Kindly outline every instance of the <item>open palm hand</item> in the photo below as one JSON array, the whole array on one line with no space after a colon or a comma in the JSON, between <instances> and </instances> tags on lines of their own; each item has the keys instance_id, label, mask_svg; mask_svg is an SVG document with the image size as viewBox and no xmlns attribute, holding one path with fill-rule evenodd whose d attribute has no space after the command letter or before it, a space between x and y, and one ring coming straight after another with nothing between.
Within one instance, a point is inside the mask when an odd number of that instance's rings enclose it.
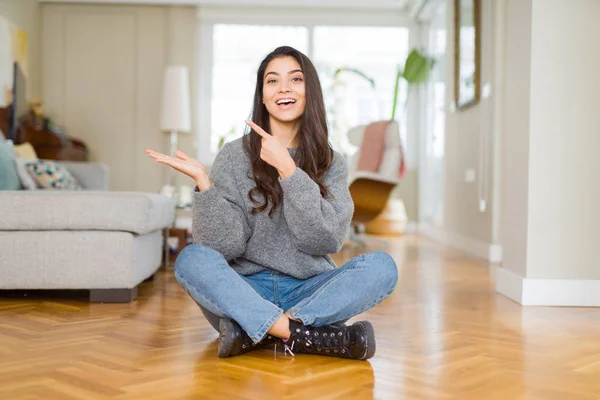
<instances>
[{"instance_id":1,"label":"open palm hand","mask_svg":"<svg viewBox=\"0 0 600 400\"><path fill-rule=\"evenodd\" d=\"M157 162L168 165L178 171L181 172L190 177L196 182L200 190L203 190L209 187L211 183L207 172L203 165L198 161L188 156L183 152L178 150L174 152L175 157L169 156L146 148L146 153Z\"/></svg>"}]
</instances>

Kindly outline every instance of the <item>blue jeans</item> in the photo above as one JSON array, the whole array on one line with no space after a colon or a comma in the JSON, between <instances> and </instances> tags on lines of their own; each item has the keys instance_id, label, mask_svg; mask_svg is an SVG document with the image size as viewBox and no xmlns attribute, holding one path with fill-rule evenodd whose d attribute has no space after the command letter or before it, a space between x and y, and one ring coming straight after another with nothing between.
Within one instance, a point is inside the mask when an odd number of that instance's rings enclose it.
<instances>
[{"instance_id":1,"label":"blue jeans","mask_svg":"<svg viewBox=\"0 0 600 400\"><path fill-rule=\"evenodd\" d=\"M272 270L267 270L248 276L242 276L231 268L221 253L200 244L194 244L186 246L175 261L175 277L185 290L200 306L219 317L228 318L237 322L255 343L259 342L282 314L287 311L295 318L310 326L323 326L346 320L373 307L391 294L397 284L398 274L396 265L391 256L382 252L363 254L353 258L340 267L305 280L300 280Z\"/></svg>"}]
</instances>

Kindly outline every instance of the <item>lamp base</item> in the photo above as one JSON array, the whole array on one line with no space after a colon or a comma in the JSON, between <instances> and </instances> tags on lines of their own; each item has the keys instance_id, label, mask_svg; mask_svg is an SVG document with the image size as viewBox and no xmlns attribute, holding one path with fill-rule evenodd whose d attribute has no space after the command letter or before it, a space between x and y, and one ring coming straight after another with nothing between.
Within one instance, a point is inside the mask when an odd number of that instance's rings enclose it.
<instances>
[{"instance_id":1,"label":"lamp base","mask_svg":"<svg viewBox=\"0 0 600 400\"><path fill-rule=\"evenodd\" d=\"M161 194L167 197L171 198L175 198L176 192L176 188L174 185L170 184L166 184L161 188L160 193Z\"/></svg>"},{"instance_id":2,"label":"lamp base","mask_svg":"<svg viewBox=\"0 0 600 400\"><path fill-rule=\"evenodd\" d=\"M178 132L176 131L170 131L170 155L174 157L174 153L177 149L178 143Z\"/></svg>"},{"instance_id":3,"label":"lamp base","mask_svg":"<svg viewBox=\"0 0 600 400\"><path fill-rule=\"evenodd\" d=\"M170 155L174 157L176 156L174 154L177 149L178 145L178 131L170 131ZM169 186L173 187L173 191L175 190L175 186L176 174L177 171L172 168L170 168L169 177Z\"/></svg>"}]
</instances>

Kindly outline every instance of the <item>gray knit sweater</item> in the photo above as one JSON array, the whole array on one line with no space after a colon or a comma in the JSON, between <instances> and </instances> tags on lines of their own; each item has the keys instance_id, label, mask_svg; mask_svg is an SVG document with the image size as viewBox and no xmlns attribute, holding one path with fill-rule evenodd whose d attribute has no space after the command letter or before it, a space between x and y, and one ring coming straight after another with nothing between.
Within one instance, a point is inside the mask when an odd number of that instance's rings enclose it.
<instances>
[{"instance_id":1,"label":"gray knit sweater","mask_svg":"<svg viewBox=\"0 0 600 400\"><path fill-rule=\"evenodd\" d=\"M217 155L210 174L213 186L201 192L194 192L193 213L193 241L208 246L221 253L233 268L243 275L250 275L266 269L274 270L301 279L306 279L337 267L330 256L340 250L349 227L354 208L347 184L347 166L342 156L336 152L331 166L323 181L334 197L323 198L316 183L301 169L297 168L294 174L283 180L279 179L283 192L283 200L270 218L268 214L270 207L258 214L251 215L253 205L248 198L248 192L255 187L249 159L245 153L241 138L225 145ZM293 158L296 149L288 149ZM262 202L263 198L259 193L256 197Z\"/></svg>"}]
</instances>

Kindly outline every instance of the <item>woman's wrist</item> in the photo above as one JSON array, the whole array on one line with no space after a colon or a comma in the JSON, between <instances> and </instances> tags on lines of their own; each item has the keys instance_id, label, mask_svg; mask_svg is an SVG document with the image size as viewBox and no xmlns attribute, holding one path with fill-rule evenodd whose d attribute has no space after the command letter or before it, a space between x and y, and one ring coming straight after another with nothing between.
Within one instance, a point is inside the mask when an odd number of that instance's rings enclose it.
<instances>
[{"instance_id":1,"label":"woman's wrist","mask_svg":"<svg viewBox=\"0 0 600 400\"><path fill-rule=\"evenodd\" d=\"M290 176L293 175L296 170L296 166L292 159L292 162L287 164L287 165L282 168L278 170L281 179L285 179Z\"/></svg>"},{"instance_id":2,"label":"woman's wrist","mask_svg":"<svg viewBox=\"0 0 600 400\"><path fill-rule=\"evenodd\" d=\"M199 191L203 191L207 189L211 186L212 186L212 183L208 177L202 177L195 179L195 181Z\"/></svg>"}]
</instances>

